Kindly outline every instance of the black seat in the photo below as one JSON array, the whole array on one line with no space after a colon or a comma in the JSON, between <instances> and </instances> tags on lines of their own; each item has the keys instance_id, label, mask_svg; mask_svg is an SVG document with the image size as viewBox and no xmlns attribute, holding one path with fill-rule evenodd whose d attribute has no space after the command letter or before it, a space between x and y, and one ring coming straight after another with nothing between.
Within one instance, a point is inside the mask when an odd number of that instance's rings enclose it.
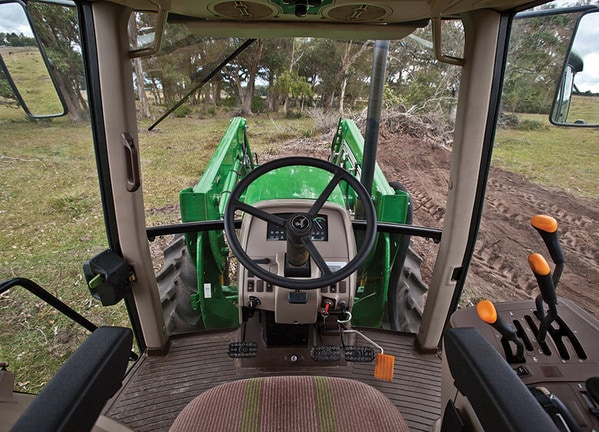
<instances>
[{"instance_id":1,"label":"black seat","mask_svg":"<svg viewBox=\"0 0 599 432\"><path fill-rule=\"evenodd\" d=\"M133 337L130 329L117 327L100 327L74 352L22 415L10 431L15 432L28 432L87 431L91 430L107 400L114 395L119 388L127 368Z\"/></svg>"}]
</instances>

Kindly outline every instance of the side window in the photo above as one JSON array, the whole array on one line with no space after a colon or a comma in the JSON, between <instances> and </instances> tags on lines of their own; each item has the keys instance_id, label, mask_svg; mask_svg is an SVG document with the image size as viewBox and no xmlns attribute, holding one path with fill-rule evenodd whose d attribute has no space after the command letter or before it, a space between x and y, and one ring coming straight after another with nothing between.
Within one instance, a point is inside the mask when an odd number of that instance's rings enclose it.
<instances>
[{"instance_id":1,"label":"side window","mask_svg":"<svg viewBox=\"0 0 599 432\"><path fill-rule=\"evenodd\" d=\"M556 219L566 262L557 290L558 295L574 300L582 307L595 315L599 315L599 303L596 297L589 294L599 282L599 231L594 228L599 216L598 188L599 168L597 161L597 131L592 128L556 127L549 122L549 116L573 30L578 14L567 14L514 20L508 57L501 111L495 141L482 223L472 267L463 298L465 304L474 304L485 298L501 301L536 297L540 291L527 261L528 254L541 252L553 270L555 266L540 236L530 224L531 217L537 214L546 214Z\"/></svg>"},{"instance_id":2,"label":"side window","mask_svg":"<svg viewBox=\"0 0 599 432\"><path fill-rule=\"evenodd\" d=\"M124 307L104 308L91 297L82 273L82 263L107 247L87 106L77 18L77 11L73 8L43 3L28 2L28 8L38 41L46 52L54 79L68 106L68 115L60 118L30 120L21 107L4 78L0 82L0 279L25 278L32 280L95 324L124 325L128 322ZM21 287L16 286L0 294L0 361L9 363L8 369L16 374L15 391L38 393L59 367L90 333ZM17 25L0 34L1 55L6 59L15 59L27 71L38 70L40 58L32 54L33 47L22 42L34 38L32 33ZM35 106L44 104L46 95L38 90L40 86L27 89L27 96Z\"/></svg>"}]
</instances>

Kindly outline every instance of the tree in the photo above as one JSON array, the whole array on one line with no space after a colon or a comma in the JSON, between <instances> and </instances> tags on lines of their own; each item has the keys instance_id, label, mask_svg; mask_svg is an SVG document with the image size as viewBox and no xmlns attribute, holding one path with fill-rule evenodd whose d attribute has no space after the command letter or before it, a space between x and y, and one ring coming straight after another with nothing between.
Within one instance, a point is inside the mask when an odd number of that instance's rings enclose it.
<instances>
[{"instance_id":1,"label":"tree","mask_svg":"<svg viewBox=\"0 0 599 432\"><path fill-rule=\"evenodd\" d=\"M554 94L560 74L575 18L573 14L540 17L514 21L510 47L508 55L508 65L505 76L502 102L504 110L513 112L534 113L549 113L552 104Z\"/></svg>"},{"instance_id":2,"label":"tree","mask_svg":"<svg viewBox=\"0 0 599 432\"><path fill-rule=\"evenodd\" d=\"M80 53L80 45L77 11L72 7L34 2L30 2L28 6L41 43L53 65L52 72L59 90L63 96L68 109L69 118L73 121L83 121L89 118L87 103L83 95L83 65Z\"/></svg>"},{"instance_id":3,"label":"tree","mask_svg":"<svg viewBox=\"0 0 599 432\"><path fill-rule=\"evenodd\" d=\"M35 39L36 38L24 36L23 33L17 34L13 32L11 33L6 33L0 32L0 45L16 47L37 46L37 43Z\"/></svg>"},{"instance_id":4,"label":"tree","mask_svg":"<svg viewBox=\"0 0 599 432\"><path fill-rule=\"evenodd\" d=\"M268 82L267 97L267 101L268 111L277 111L278 107L278 102L279 96L275 88L275 81L279 74L289 69L293 63L293 55L290 54L295 51L296 39L290 38L280 38L278 39L268 39L263 41L264 45L262 59L261 76L263 80Z\"/></svg>"},{"instance_id":5,"label":"tree","mask_svg":"<svg viewBox=\"0 0 599 432\"><path fill-rule=\"evenodd\" d=\"M461 72L461 67L440 62L435 58L430 39L432 34L430 25L399 41L392 41L389 50L387 89L395 95L393 99L394 103L404 105L407 110L416 114L424 114L433 113L440 114L446 121L453 122L453 116L457 100L457 94ZM446 22L442 28L444 53L458 57L462 57L463 42L463 32L460 20Z\"/></svg>"},{"instance_id":6,"label":"tree","mask_svg":"<svg viewBox=\"0 0 599 432\"><path fill-rule=\"evenodd\" d=\"M313 96L313 92L306 80L306 77L300 77L295 71L291 70L282 73L278 75L274 85L277 94L285 96L285 100L291 99L295 100L299 99L304 100L311 100ZM284 114L287 115L287 105L284 105Z\"/></svg>"},{"instance_id":7,"label":"tree","mask_svg":"<svg viewBox=\"0 0 599 432\"><path fill-rule=\"evenodd\" d=\"M264 45L262 40L257 40L254 44L255 51L247 72L247 83L245 87L244 95L242 98L242 115L247 116L253 115L252 110L252 102L254 97L255 83L258 73L259 66L261 59ZM240 90L240 96L242 93L241 88Z\"/></svg>"},{"instance_id":8,"label":"tree","mask_svg":"<svg viewBox=\"0 0 599 432\"><path fill-rule=\"evenodd\" d=\"M304 40L301 48L303 52L302 62L298 64L298 75L304 76L311 87L316 94L321 106L332 106L334 100L336 87L334 80L335 75L340 63L340 59L333 40L323 39L315 39L311 40Z\"/></svg>"},{"instance_id":9,"label":"tree","mask_svg":"<svg viewBox=\"0 0 599 432\"><path fill-rule=\"evenodd\" d=\"M241 106L241 114L247 116L253 115L252 110L252 103L255 93L255 84L260 72L262 54L264 50L264 40L257 40L223 68L221 75L224 90L235 95L240 102ZM242 44L246 40L236 39L230 39L232 45L230 51Z\"/></svg>"},{"instance_id":10,"label":"tree","mask_svg":"<svg viewBox=\"0 0 599 432\"><path fill-rule=\"evenodd\" d=\"M354 41L345 42L345 46L342 51L340 68L337 75L335 81L339 81L339 114L342 118L344 115L344 101L349 78L350 78L350 71L356 62L366 51L368 49L372 47L372 41L366 41L360 44L357 50L351 50L354 46Z\"/></svg>"},{"instance_id":11,"label":"tree","mask_svg":"<svg viewBox=\"0 0 599 432\"><path fill-rule=\"evenodd\" d=\"M141 58L138 57L133 59L133 64L136 80L136 86L139 103L140 117L143 118L151 118L152 116L145 88L145 76L143 70L143 66ZM132 13L129 20L128 30L130 46L133 47L137 47L137 35L138 23L136 18L139 14Z\"/></svg>"}]
</instances>

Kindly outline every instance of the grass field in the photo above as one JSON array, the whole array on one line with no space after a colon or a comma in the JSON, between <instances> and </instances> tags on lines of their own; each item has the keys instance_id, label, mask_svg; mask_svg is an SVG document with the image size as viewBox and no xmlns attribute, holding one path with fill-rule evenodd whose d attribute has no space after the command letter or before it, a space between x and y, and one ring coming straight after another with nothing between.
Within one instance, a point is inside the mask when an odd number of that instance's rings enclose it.
<instances>
[{"instance_id":1,"label":"grass field","mask_svg":"<svg viewBox=\"0 0 599 432\"><path fill-rule=\"evenodd\" d=\"M36 46L32 47L0 47L0 53L11 76L20 91L21 96L31 113L36 116L43 116L59 114L64 111L60 100L55 89L41 54Z\"/></svg>"},{"instance_id":2,"label":"grass field","mask_svg":"<svg viewBox=\"0 0 599 432\"><path fill-rule=\"evenodd\" d=\"M554 127L548 121L547 116L530 114L521 116L521 124L519 129L498 129L493 156L493 165L522 174L534 182L549 188L565 190L574 195L592 198L599 198L599 132L599 128Z\"/></svg>"},{"instance_id":3,"label":"grass field","mask_svg":"<svg viewBox=\"0 0 599 432\"><path fill-rule=\"evenodd\" d=\"M107 247L93 153L90 127L60 119L39 123L27 121L20 111L0 104L0 280L18 276L32 278L96 324L128 324L123 305L105 309L89 295L81 270L82 263ZM494 161L496 165L519 172L546 186L566 189L578 196L597 197L599 172L598 144L599 130L550 127L541 117L527 116L531 126L526 130L499 130ZM140 134L140 149L145 197L149 226L176 222L177 212L159 211L177 203L179 191L196 183L230 119L222 115L214 118L168 118L154 132L147 132L145 123ZM25 291L16 289L0 296L0 360L11 363L10 370L17 373L17 390L37 392L88 333ZM292 120L274 117L259 116L248 119L250 144L256 153L275 152L278 145L287 139L315 135L314 121L307 117Z\"/></svg>"}]
</instances>

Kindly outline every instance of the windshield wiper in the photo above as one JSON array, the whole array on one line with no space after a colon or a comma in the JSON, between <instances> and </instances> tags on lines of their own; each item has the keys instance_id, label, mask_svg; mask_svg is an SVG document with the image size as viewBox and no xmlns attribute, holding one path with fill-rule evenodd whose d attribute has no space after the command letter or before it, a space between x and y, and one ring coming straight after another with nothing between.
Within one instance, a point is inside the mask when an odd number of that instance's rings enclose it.
<instances>
[{"instance_id":1,"label":"windshield wiper","mask_svg":"<svg viewBox=\"0 0 599 432\"><path fill-rule=\"evenodd\" d=\"M209 73L189 92L178 102L173 106L148 128L148 132L154 128L164 119L172 113L178 108L191 96L202 87L213 77L218 73L232 60L252 44L257 39L248 39L233 52L228 56L215 68Z\"/></svg>"}]
</instances>

